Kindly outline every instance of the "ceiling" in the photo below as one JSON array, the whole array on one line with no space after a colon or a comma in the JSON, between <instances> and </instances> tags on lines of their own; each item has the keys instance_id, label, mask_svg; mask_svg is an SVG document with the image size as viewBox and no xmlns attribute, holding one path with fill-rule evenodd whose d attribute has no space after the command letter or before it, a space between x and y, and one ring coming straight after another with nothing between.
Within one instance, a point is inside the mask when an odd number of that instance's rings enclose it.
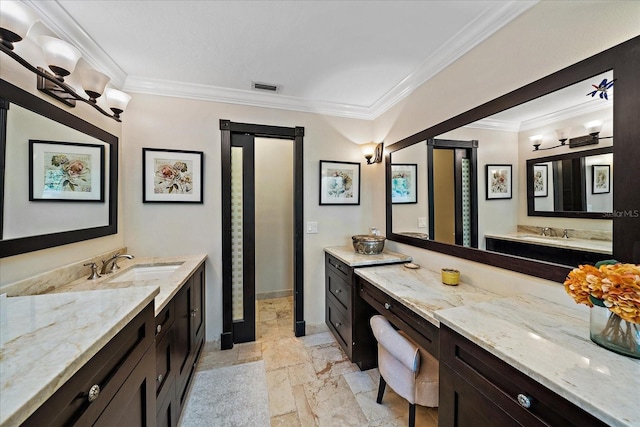
<instances>
[{"instance_id":1,"label":"ceiling","mask_svg":"<svg viewBox=\"0 0 640 427\"><path fill-rule=\"evenodd\" d=\"M375 118L451 63L532 6L537 1L235 1L59 0L53 1L27 0L48 27L60 37L78 46L89 64L113 77L114 85L128 91L279 108L366 119ZM275 84L280 88L277 93L252 90L252 82Z\"/></svg>"}]
</instances>

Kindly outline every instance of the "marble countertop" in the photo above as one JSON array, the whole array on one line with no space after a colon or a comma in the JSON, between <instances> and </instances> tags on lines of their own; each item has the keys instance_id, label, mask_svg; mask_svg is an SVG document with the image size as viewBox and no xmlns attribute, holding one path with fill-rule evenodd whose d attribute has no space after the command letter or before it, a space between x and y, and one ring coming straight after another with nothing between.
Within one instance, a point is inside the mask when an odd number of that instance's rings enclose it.
<instances>
[{"instance_id":1,"label":"marble countertop","mask_svg":"<svg viewBox=\"0 0 640 427\"><path fill-rule=\"evenodd\" d=\"M56 293L86 291L104 289L128 288L133 287L155 286L159 287L159 292L155 299L155 316L159 314L187 280L206 259L208 255L200 254L201 255L166 257L137 257L131 260L125 259L118 262L121 268L118 272L103 276L96 280L78 279L67 285L58 287L49 293ZM162 279L116 282L114 283L110 281L125 273L130 267L139 266L153 266L174 265L179 264L181 265L170 275Z\"/></svg>"},{"instance_id":2,"label":"marble countertop","mask_svg":"<svg viewBox=\"0 0 640 427\"><path fill-rule=\"evenodd\" d=\"M561 396L612 426L640 426L640 360L618 355L596 345L589 339L589 312L586 306L569 307L529 296L515 296L467 306L438 311L435 315L441 322Z\"/></svg>"},{"instance_id":3,"label":"marble countertop","mask_svg":"<svg viewBox=\"0 0 640 427\"><path fill-rule=\"evenodd\" d=\"M324 248L325 252L329 253L351 267L358 267L374 265L399 263L400 262L408 262L412 261L412 257L402 254L389 251L383 251L382 253L369 255L361 254L354 251L353 247L345 246L339 247L330 247Z\"/></svg>"},{"instance_id":4,"label":"marble countertop","mask_svg":"<svg viewBox=\"0 0 640 427\"><path fill-rule=\"evenodd\" d=\"M76 292L14 297L0 296L0 426L18 425L26 419L87 362L159 294L158 286L141 286L121 289L106 289L89 292Z\"/></svg>"},{"instance_id":5,"label":"marble countertop","mask_svg":"<svg viewBox=\"0 0 640 427\"><path fill-rule=\"evenodd\" d=\"M524 243L540 245L568 249L572 249L597 253L612 254L612 241L584 239L572 237L568 238L535 235L531 233L516 232L507 234L496 234L486 233L485 237Z\"/></svg>"},{"instance_id":6,"label":"marble countertop","mask_svg":"<svg viewBox=\"0 0 640 427\"><path fill-rule=\"evenodd\" d=\"M436 272L425 268L413 269L406 268L402 265L390 265L388 266L380 266L363 269L355 269L356 274L397 300L434 325L439 327L439 319L433 315L438 310L492 300L501 296L484 289L461 282L456 286L442 285L440 271Z\"/></svg>"}]
</instances>

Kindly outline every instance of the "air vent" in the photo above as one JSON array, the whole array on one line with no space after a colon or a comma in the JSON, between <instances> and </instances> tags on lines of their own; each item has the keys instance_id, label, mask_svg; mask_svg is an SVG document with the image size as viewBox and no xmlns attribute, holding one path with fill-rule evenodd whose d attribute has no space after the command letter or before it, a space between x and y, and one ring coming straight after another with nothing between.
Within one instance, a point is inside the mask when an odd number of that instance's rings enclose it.
<instances>
[{"instance_id":1,"label":"air vent","mask_svg":"<svg viewBox=\"0 0 640 427\"><path fill-rule=\"evenodd\" d=\"M252 82L252 87L254 90L258 90L274 92L278 92L279 89L277 85L269 84L266 83Z\"/></svg>"}]
</instances>

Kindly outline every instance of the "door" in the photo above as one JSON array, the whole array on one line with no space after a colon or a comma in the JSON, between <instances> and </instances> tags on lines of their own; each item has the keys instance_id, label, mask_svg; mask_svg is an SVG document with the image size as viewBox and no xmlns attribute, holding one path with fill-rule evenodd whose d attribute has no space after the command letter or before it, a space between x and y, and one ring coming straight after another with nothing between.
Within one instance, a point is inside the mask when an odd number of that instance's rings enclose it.
<instances>
[{"instance_id":1,"label":"door","mask_svg":"<svg viewBox=\"0 0 640 427\"><path fill-rule=\"evenodd\" d=\"M304 298L303 209L303 191L304 187L303 170L303 146L304 128L300 127L291 128L231 122L227 120L220 120L221 140L222 230L222 285L223 331L221 335L221 349L231 349L234 343L251 341L255 340L255 248L256 243L254 234L255 228L255 137L273 138L290 140L293 145L293 199L294 223L293 244L294 248L293 275L293 315L292 326L295 336L305 336L305 328L303 302Z\"/></svg>"}]
</instances>

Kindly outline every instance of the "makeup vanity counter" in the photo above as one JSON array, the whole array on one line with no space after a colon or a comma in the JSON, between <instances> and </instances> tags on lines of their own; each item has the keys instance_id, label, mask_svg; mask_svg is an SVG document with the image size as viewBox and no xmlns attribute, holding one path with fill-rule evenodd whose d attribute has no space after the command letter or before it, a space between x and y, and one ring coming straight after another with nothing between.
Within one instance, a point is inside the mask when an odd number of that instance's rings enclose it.
<instances>
[{"instance_id":1,"label":"makeup vanity counter","mask_svg":"<svg viewBox=\"0 0 640 427\"><path fill-rule=\"evenodd\" d=\"M500 234L485 234L486 238L505 240L516 242L540 245L552 247L598 253L612 255L612 241L600 240L584 239L572 237L567 238L547 236L539 236L528 233L516 232L518 233Z\"/></svg>"},{"instance_id":2,"label":"makeup vanity counter","mask_svg":"<svg viewBox=\"0 0 640 427\"><path fill-rule=\"evenodd\" d=\"M379 254L366 254L368 255L357 253L352 247L344 246L337 247L330 247L324 248L324 251L350 267L358 267L409 262L413 259L406 255L389 251L384 251Z\"/></svg>"}]
</instances>

